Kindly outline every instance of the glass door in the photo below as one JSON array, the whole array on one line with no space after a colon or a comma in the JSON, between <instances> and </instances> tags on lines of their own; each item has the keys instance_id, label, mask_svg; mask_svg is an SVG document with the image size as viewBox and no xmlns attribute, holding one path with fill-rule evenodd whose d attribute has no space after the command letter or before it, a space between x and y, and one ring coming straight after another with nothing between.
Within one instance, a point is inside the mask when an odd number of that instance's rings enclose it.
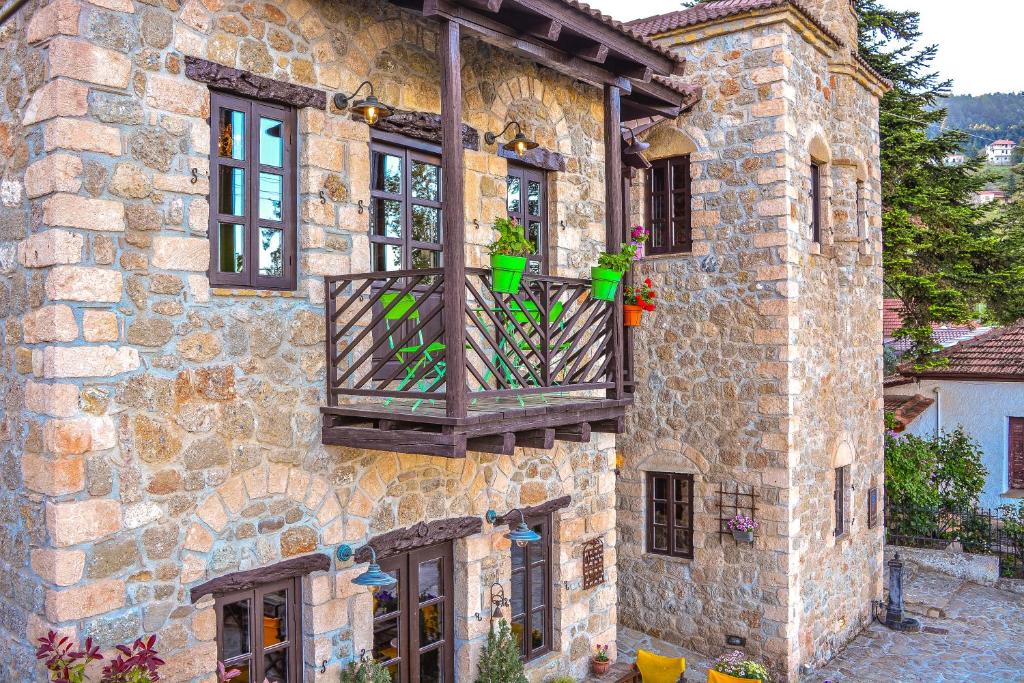
<instances>
[{"instance_id":1,"label":"glass door","mask_svg":"<svg viewBox=\"0 0 1024 683\"><path fill-rule=\"evenodd\" d=\"M509 217L514 218L523 226L526 238L533 242L536 248L534 253L528 256L528 272L535 274L548 273L547 259L546 186L546 171L526 167L509 163L508 167L507 184L507 210Z\"/></svg>"},{"instance_id":2,"label":"glass door","mask_svg":"<svg viewBox=\"0 0 1024 683\"><path fill-rule=\"evenodd\" d=\"M452 564L451 542L388 557L380 562L382 569L399 580L395 586L377 591L373 598L374 634L373 657L387 666L395 683L454 683L453 665Z\"/></svg>"}]
</instances>

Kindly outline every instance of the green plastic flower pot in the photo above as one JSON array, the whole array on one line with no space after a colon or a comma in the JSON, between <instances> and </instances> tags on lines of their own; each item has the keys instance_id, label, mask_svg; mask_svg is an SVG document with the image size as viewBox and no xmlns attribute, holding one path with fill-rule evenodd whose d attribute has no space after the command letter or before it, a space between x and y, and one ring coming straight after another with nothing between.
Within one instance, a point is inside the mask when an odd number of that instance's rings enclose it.
<instances>
[{"instance_id":1,"label":"green plastic flower pot","mask_svg":"<svg viewBox=\"0 0 1024 683\"><path fill-rule=\"evenodd\" d=\"M492 288L494 292L514 294L519 291L521 278L526 268L527 261L525 257L491 254L490 259L492 271Z\"/></svg>"},{"instance_id":2,"label":"green plastic flower pot","mask_svg":"<svg viewBox=\"0 0 1024 683\"><path fill-rule=\"evenodd\" d=\"M591 267L592 289L592 296L596 299L606 301L614 301L615 299L618 286L623 276L620 272L604 268L596 267Z\"/></svg>"}]
</instances>

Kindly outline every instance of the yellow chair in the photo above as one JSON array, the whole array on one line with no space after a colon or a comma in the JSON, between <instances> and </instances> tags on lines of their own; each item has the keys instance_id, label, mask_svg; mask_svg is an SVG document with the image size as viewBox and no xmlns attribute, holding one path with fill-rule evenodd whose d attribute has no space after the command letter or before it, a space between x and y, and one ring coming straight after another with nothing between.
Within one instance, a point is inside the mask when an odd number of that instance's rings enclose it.
<instances>
[{"instance_id":1,"label":"yellow chair","mask_svg":"<svg viewBox=\"0 0 1024 683\"><path fill-rule=\"evenodd\" d=\"M642 650L638 650L635 664L641 674L643 683L677 683L685 672L686 662L684 657L676 658L666 657Z\"/></svg>"},{"instance_id":2,"label":"yellow chair","mask_svg":"<svg viewBox=\"0 0 1024 683\"><path fill-rule=\"evenodd\" d=\"M712 670L708 671L707 683L751 683L749 679L743 679Z\"/></svg>"}]
</instances>

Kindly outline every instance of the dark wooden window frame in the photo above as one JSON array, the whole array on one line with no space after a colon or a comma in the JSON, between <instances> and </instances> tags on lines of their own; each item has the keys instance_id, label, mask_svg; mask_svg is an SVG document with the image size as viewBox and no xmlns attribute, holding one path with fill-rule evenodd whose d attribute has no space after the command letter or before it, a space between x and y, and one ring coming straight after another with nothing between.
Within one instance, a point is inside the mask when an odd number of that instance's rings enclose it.
<instances>
[{"instance_id":1,"label":"dark wooden window frame","mask_svg":"<svg viewBox=\"0 0 1024 683\"><path fill-rule=\"evenodd\" d=\"M655 472L648 472L646 478L646 549L648 553L689 559L693 559L693 522L694 476L690 474ZM675 533L679 528L676 523L676 509L677 505L686 505L685 525L681 528L689 537L688 548L678 549L675 543ZM668 545L663 550L655 547L655 530L657 526L666 528ZM656 524L654 514L656 502L666 502L666 524ZM676 500L676 481L682 481L687 484L688 496L687 500ZM657 479L666 479L667 497L663 499L655 497L656 490L655 485Z\"/></svg>"},{"instance_id":2,"label":"dark wooden window frame","mask_svg":"<svg viewBox=\"0 0 1024 683\"><path fill-rule=\"evenodd\" d=\"M646 245L645 254L687 253L692 251L692 196L690 162L690 155L683 155L650 161L652 167L646 170L644 194L645 220L646 226L652 233ZM664 218L656 225L652 215L654 202L659 196L664 207ZM656 170L663 171L665 180L663 189L656 193L653 188L653 178ZM678 216L675 209L676 195L682 195L681 202L686 215ZM662 232L660 246L655 246L657 240L655 230ZM676 187L675 179L678 175L682 175L681 187Z\"/></svg>"},{"instance_id":3,"label":"dark wooden window frame","mask_svg":"<svg viewBox=\"0 0 1024 683\"><path fill-rule=\"evenodd\" d=\"M846 531L846 507L848 480L849 473L848 466L836 467L835 470L834 506L835 520L834 534L836 538L842 537Z\"/></svg>"},{"instance_id":4,"label":"dark wooden window frame","mask_svg":"<svg viewBox=\"0 0 1024 683\"><path fill-rule=\"evenodd\" d=\"M425 249L438 253L438 268L443 264L444 214L442 200L444 178L441 174L441 148L435 144L392 133L385 133L374 131L370 141L371 173L370 202L374 203L379 199L401 202L402 208L402 237L395 238L377 234L371 220L369 235L371 247L371 266L374 271L383 270L377 263L374 245L386 245L399 246L402 251L402 269L412 269L412 252L416 249ZM400 193L391 193L373 188L373 157L374 153L384 153L402 158L402 187ZM411 179L413 161L423 162L439 167L438 201L412 197ZM438 209L439 241L435 243L413 240L412 235L412 208L415 205Z\"/></svg>"},{"instance_id":5,"label":"dark wooden window frame","mask_svg":"<svg viewBox=\"0 0 1024 683\"><path fill-rule=\"evenodd\" d=\"M291 291L296 289L297 196L296 111L294 107L247 98L211 90L211 109L209 223L210 256L209 277L211 286ZM243 160L224 158L219 155L219 112L224 108L242 112L246 117L246 148ZM220 223L243 225L246 232L244 252L245 265L242 273L226 273L219 270ZM243 168L246 177L245 216L219 213L220 167ZM256 259L260 226L282 230L282 254L283 276L277 277L259 275ZM282 121L284 126L282 168L259 165L259 116L266 116ZM282 175L282 222L258 218L259 196L258 176L261 171Z\"/></svg>"},{"instance_id":6,"label":"dark wooden window frame","mask_svg":"<svg viewBox=\"0 0 1024 683\"><path fill-rule=\"evenodd\" d=\"M419 668L412 665L411 650L416 649L418 662L420 656L434 650L441 650L442 664L445 683L454 683L454 581L453 548L451 540L441 543L396 553L379 561L384 572L397 573L400 583L399 610L380 616L373 615L374 634L379 624L397 620L399 625L398 644L398 657L381 663L398 665L398 674L395 683L420 683ZM423 601L407 599L418 589L418 568L420 562L427 561L438 557L442 558L444 568L442 574L444 596ZM441 642L419 647L420 618L411 618L409 608L414 601L417 609L441 603L442 637Z\"/></svg>"},{"instance_id":7,"label":"dark wooden window frame","mask_svg":"<svg viewBox=\"0 0 1024 683\"><path fill-rule=\"evenodd\" d=\"M521 618L523 625L523 635L521 645L521 655L524 662L533 660L551 651L553 613L552 606L551 564L552 550L552 526L550 513L542 515L526 516L526 523L534 530L541 534L542 539L523 548L524 561L523 566L517 569L513 567L510 594L512 599L515 584L514 576L519 573L524 574L523 587L524 594L523 599L524 611L518 614L510 612L510 621L514 622ZM543 596L544 604L538 607L533 601L533 590L532 569L536 566L543 566L544 581ZM530 648L532 630L539 625L534 622L535 614L538 610L543 610L539 616L541 628L544 634L543 645L537 648ZM543 544L546 551L542 560L531 559L536 553L538 544Z\"/></svg>"},{"instance_id":8,"label":"dark wooden window frame","mask_svg":"<svg viewBox=\"0 0 1024 683\"><path fill-rule=\"evenodd\" d=\"M508 167L506 184L512 177L519 179L520 185L520 212L509 211L508 215L518 220L524 227L524 231L527 231L528 222L533 221L539 222L540 228L538 235L537 254L528 257L528 264L533 263L539 264L541 274L549 274L550 250L547 219L548 211L548 179L546 171L526 165L509 162ZM540 184L541 191L540 210L539 214L528 213L528 186L529 182L536 182Z\"/></svg>"},{"instance_id":9,"label":"dark wooden window frame","mask_svg":"<svg viewBox=\"0 0 1024 683\"><path fill-rule=\"evenodd\" d=\"M811 186L810 190L811 212L811 238L813 242L821 244L821 239L822 227L821 223L822 219L821 202L822 204L821 187L822 165L816 161L812 161L810 167L810 180Z\"/></svg>"},{"instance_id":10,"label":"dark wooden window frame","mask_svg":"<svg viewBox=\"0 0 1024 683\"><path fill-rule=\"evenodd\" d=\"M260 585L254 588L216 596L215 607L217 624L216 635L219 661L224 661L227 669L248 660L250 664L250 674L253 681L264 680L264 654L288 649L287 674L289 682L298 683L302 681L303 665L302 596L301 575L287 579ZM249 599L249 654L224 660L224 622L223 613L224 605ZM287 618L287 641L264 649L263 606L262 596L282 590L286 590Z\"/></svg>"},{"instance_id":11,"label":"dark wooden window frame","mask_svg":"<svg viewBox=\"0 0 1024 683\"><path fill-rule=\"evenodd\" d=\"M1008 477L1007 482L1009 490L1019 490L1024 489L1024 417L1008 417L1008 424L1007 455Z\"/></svg>"}]
</instances>

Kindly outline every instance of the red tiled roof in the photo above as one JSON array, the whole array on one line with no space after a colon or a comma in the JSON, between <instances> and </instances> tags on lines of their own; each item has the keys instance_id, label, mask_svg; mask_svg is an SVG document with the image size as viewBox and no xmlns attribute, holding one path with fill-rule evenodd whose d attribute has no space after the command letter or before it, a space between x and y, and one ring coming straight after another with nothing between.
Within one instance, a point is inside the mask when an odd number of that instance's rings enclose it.
<instances>
[{"instance_id":1,"label":"red tiled roof","mask_svg":"<svg viewBox=\"0 0 1024 683\"><path fill-rule=\"evenodd\" d=\"M585 3L577 0L562 0L565 4L598 20L631 38L679 63L684 61L682 57L674 51L653 41L644 33L639 32L632 26L632 22L625 23L615 19L609 15L607 15Z\"/></svg>"},{"instance_id":2,"label":"red tiled roof","mask_svg":"<svg viewBox=\"0 0 1024 683\"><path fill-rule=\"evenodd\" d=\"M791 6L800 12L816 27L838 44L845 44L842 40L816 19L804 4L798 0L717 0L719 1L702 3L690 8L627 22L627 26L640 35L648 36L662 33L689 26L694 26L727 18L737 14L761 10L773 9L786 6Z\"/></svg>"},{"instance_id":3,"label":"red tiled roof","mask_svg":"<svg viewBox=\"0 0 1024 683\"><path fill-rule=\"evenodd\" d=\"M897 395L888 395L884 397L884 411L894 413L895 431L902 432L918 417L924 413L935 401L920 394L911 396Z\"/></svg>"},{"instance_id":4,"label":"red tiled roof","mask_svg":"<svg viewBox=\"0 0 1024 683\"><path fill-rule=\"evenodd\" d=\"M995 141L990 145L1005 145L1016 146L1015 142L1011 140L1002 139Z\"/></svg>"},{"instance_id":5,"label":"red tiled roof","mask_svg":"<svg viewBox=\"0 0 1024 683\"><path fill-rule=\"evenodd\" d=\"M902 302L898 299L887 298L883 300L883 337L889 338L895 330L902 326L903 322L902 309Z\"/></svg>"},{"instance_id":6,"label":"red tiled roof","mask_svg":"<svg viewBox=\"0 0 1024 683\"><path fill-rule=\"evenodd\" d=\"M899 370L903 376L932 378L963 379L989 379L1013 381L1024 381L1024 317L1013 324L995 329L966 341L958 343L934 354L934 358L949 361L944 365L917 371L909 364L900 365Z\"/></svg>"}]
</instances>

